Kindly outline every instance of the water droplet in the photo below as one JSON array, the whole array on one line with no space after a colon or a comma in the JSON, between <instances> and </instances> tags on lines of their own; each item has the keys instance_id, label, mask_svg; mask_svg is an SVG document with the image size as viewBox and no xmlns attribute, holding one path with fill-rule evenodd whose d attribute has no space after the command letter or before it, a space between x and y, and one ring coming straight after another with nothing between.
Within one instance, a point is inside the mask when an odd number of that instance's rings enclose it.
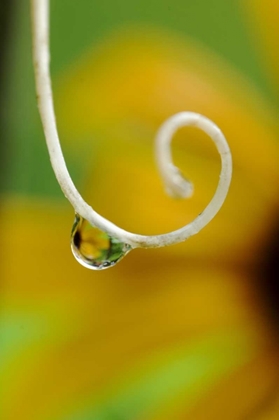
<instances>
[{"instance_id":1,"label":"water droplet","mask_svg":"<svg viewBox=\"0 0 279 420\"><path fill-rule=\"evenodd\" d=\"M95 270L102 270L113 266L118 262L132 249L130 245L124 243L117 239L110 236L106 233L91 225L87 220L76 214L74 223L71 234L71 247L73 254L79 263L83 265L84 267Z\"/></svg>"}]
</instances>

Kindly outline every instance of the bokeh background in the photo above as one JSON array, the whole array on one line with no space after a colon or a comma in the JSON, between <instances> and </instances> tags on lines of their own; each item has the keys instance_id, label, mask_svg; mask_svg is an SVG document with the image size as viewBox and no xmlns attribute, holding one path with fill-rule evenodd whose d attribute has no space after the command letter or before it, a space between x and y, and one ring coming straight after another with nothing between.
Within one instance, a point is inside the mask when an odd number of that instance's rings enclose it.
<instances>
[{"instance_id":1,"label":"bokeh background","mask_svg":"<svg viewBox=\"0 0 279 420\"><path fill-rule=\"evenodd\" d=\"M182 244L162 249L132 251L118 266L103 272L92 272L80 266L71 255L69 238L74 216L73 210L63 196L52 172L36 105L31 51L30 6L28 1L0 0L0 69L1 201L0 384L0 417L4 420L239 420L274 420L279 418L278 313L279 154L278 143L279 6L275 0L155 0L51 1L51 67L58 127L67 164L78 189L96 210L123 228L145 234L163 233L179 227L191 220L206 206L217 185L220 167L219 157L207 137L194 129L181 129L174 138L173 149L175 163L195 183L195 195L191 200L175 201L165 195L154 164L153 139L159 125L172 113L188 110L202 113L215 121L226 135L233 153L234 173L230 193L220 213L201 233Z\"/></svg>"}]
</instances>

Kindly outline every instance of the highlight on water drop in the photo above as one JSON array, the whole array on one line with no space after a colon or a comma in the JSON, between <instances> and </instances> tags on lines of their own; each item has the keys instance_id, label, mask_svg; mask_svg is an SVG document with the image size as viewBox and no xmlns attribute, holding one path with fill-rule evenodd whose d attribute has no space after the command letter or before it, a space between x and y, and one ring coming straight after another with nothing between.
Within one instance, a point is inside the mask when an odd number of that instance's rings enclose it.
<instances>
[{"instance_id":1,"label":"highlight on water drop","mask_svg":"<svg viewBox=\"0 0 279 420\"><path fill-rule=\"evenodd\" d=\"M116 238L110 236L96 227L91 225L87 220L76 214L71 234L71 248L74 256L79 263L85 267L94 270L101 270L109 268L113 266L117 263L132 249L131 246L120 241Z\"/></svg>"}]
</instances>

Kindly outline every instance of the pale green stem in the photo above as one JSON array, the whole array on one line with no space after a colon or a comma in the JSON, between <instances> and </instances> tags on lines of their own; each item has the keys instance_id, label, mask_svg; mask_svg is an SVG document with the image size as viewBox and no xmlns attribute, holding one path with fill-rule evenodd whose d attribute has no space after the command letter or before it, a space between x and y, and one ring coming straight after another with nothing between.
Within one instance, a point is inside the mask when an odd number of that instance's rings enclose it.
<instances>
[{"instance_id":1,"label":"pale green stem","mask_svg":"<svg viewBox=\"0 0 279 420\"><path fill-rule=\"evenodd\" d=\"M54 172L64 194L78 214L87 220L91 224L106 232L111 236L117 238L121 241L130 245L134 248L139 247L160 247L184 241L191 236L196 234L210 222L222 206L228 192L232 174L232 160L230 150L225 138L221 131L212 121L201 115L191 112L181 112L169 118L160 128L157 135L155 152L157 164L168 193L177 197L189 197L192 193L192 184L184 179L177 168L172 164L170 145L174 132L184 126L196 127L204 131L214 142L221 157L221 170L219 183L214 196L203 212L196 217L192 222L181 228L166 234L151 236L144 236L128 232L120 228L100 215L90 206L85 202L73 183L66 166L59 140L55 118L49 67L49 0L31 0L33 31L33 54L38 104L51 162Z\"/></svg>"}]
</instances>

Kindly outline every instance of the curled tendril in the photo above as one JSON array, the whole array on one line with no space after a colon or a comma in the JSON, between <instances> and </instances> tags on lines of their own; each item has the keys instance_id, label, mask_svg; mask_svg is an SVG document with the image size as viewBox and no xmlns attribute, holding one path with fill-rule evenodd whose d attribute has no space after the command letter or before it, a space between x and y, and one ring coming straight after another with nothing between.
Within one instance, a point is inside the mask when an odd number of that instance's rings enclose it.
<instances>
[{"instance_id":1,"label":"curled tendril","mask_svg":"<svg viewBox=\"0 0 279 420\"><path fill-rule=\"evenodd\" d=\"M191 236L196 234L212 220L223 204L229 189L232 173L232 160L230 150L226 140L220 129L211 121L202 115L191 112L181 112L169 118L160 128L157 134L155 145L155 154L158 168L168 193L175 197L188 197L192 195L193 185L183 177L178 169L172 164L170 145L174 132L184 126L192 126L201 129L212 139L221 157L221 170L219 183L214 196L203 212L196 217L192 222L181 228L166 234L151 236L144 236L125 231L101 216L90 206L85 202L75 187L67 169L60 144L55 120L49 66L49 31L48 27L49 5L49 0L31 0L33 29L33 53L38 104L53 170L64 194L71 204L76 212L94 226L134 248L141 247L147 248L152 247L160 247L184 241Z\"/></svg>"}]
</instances>

